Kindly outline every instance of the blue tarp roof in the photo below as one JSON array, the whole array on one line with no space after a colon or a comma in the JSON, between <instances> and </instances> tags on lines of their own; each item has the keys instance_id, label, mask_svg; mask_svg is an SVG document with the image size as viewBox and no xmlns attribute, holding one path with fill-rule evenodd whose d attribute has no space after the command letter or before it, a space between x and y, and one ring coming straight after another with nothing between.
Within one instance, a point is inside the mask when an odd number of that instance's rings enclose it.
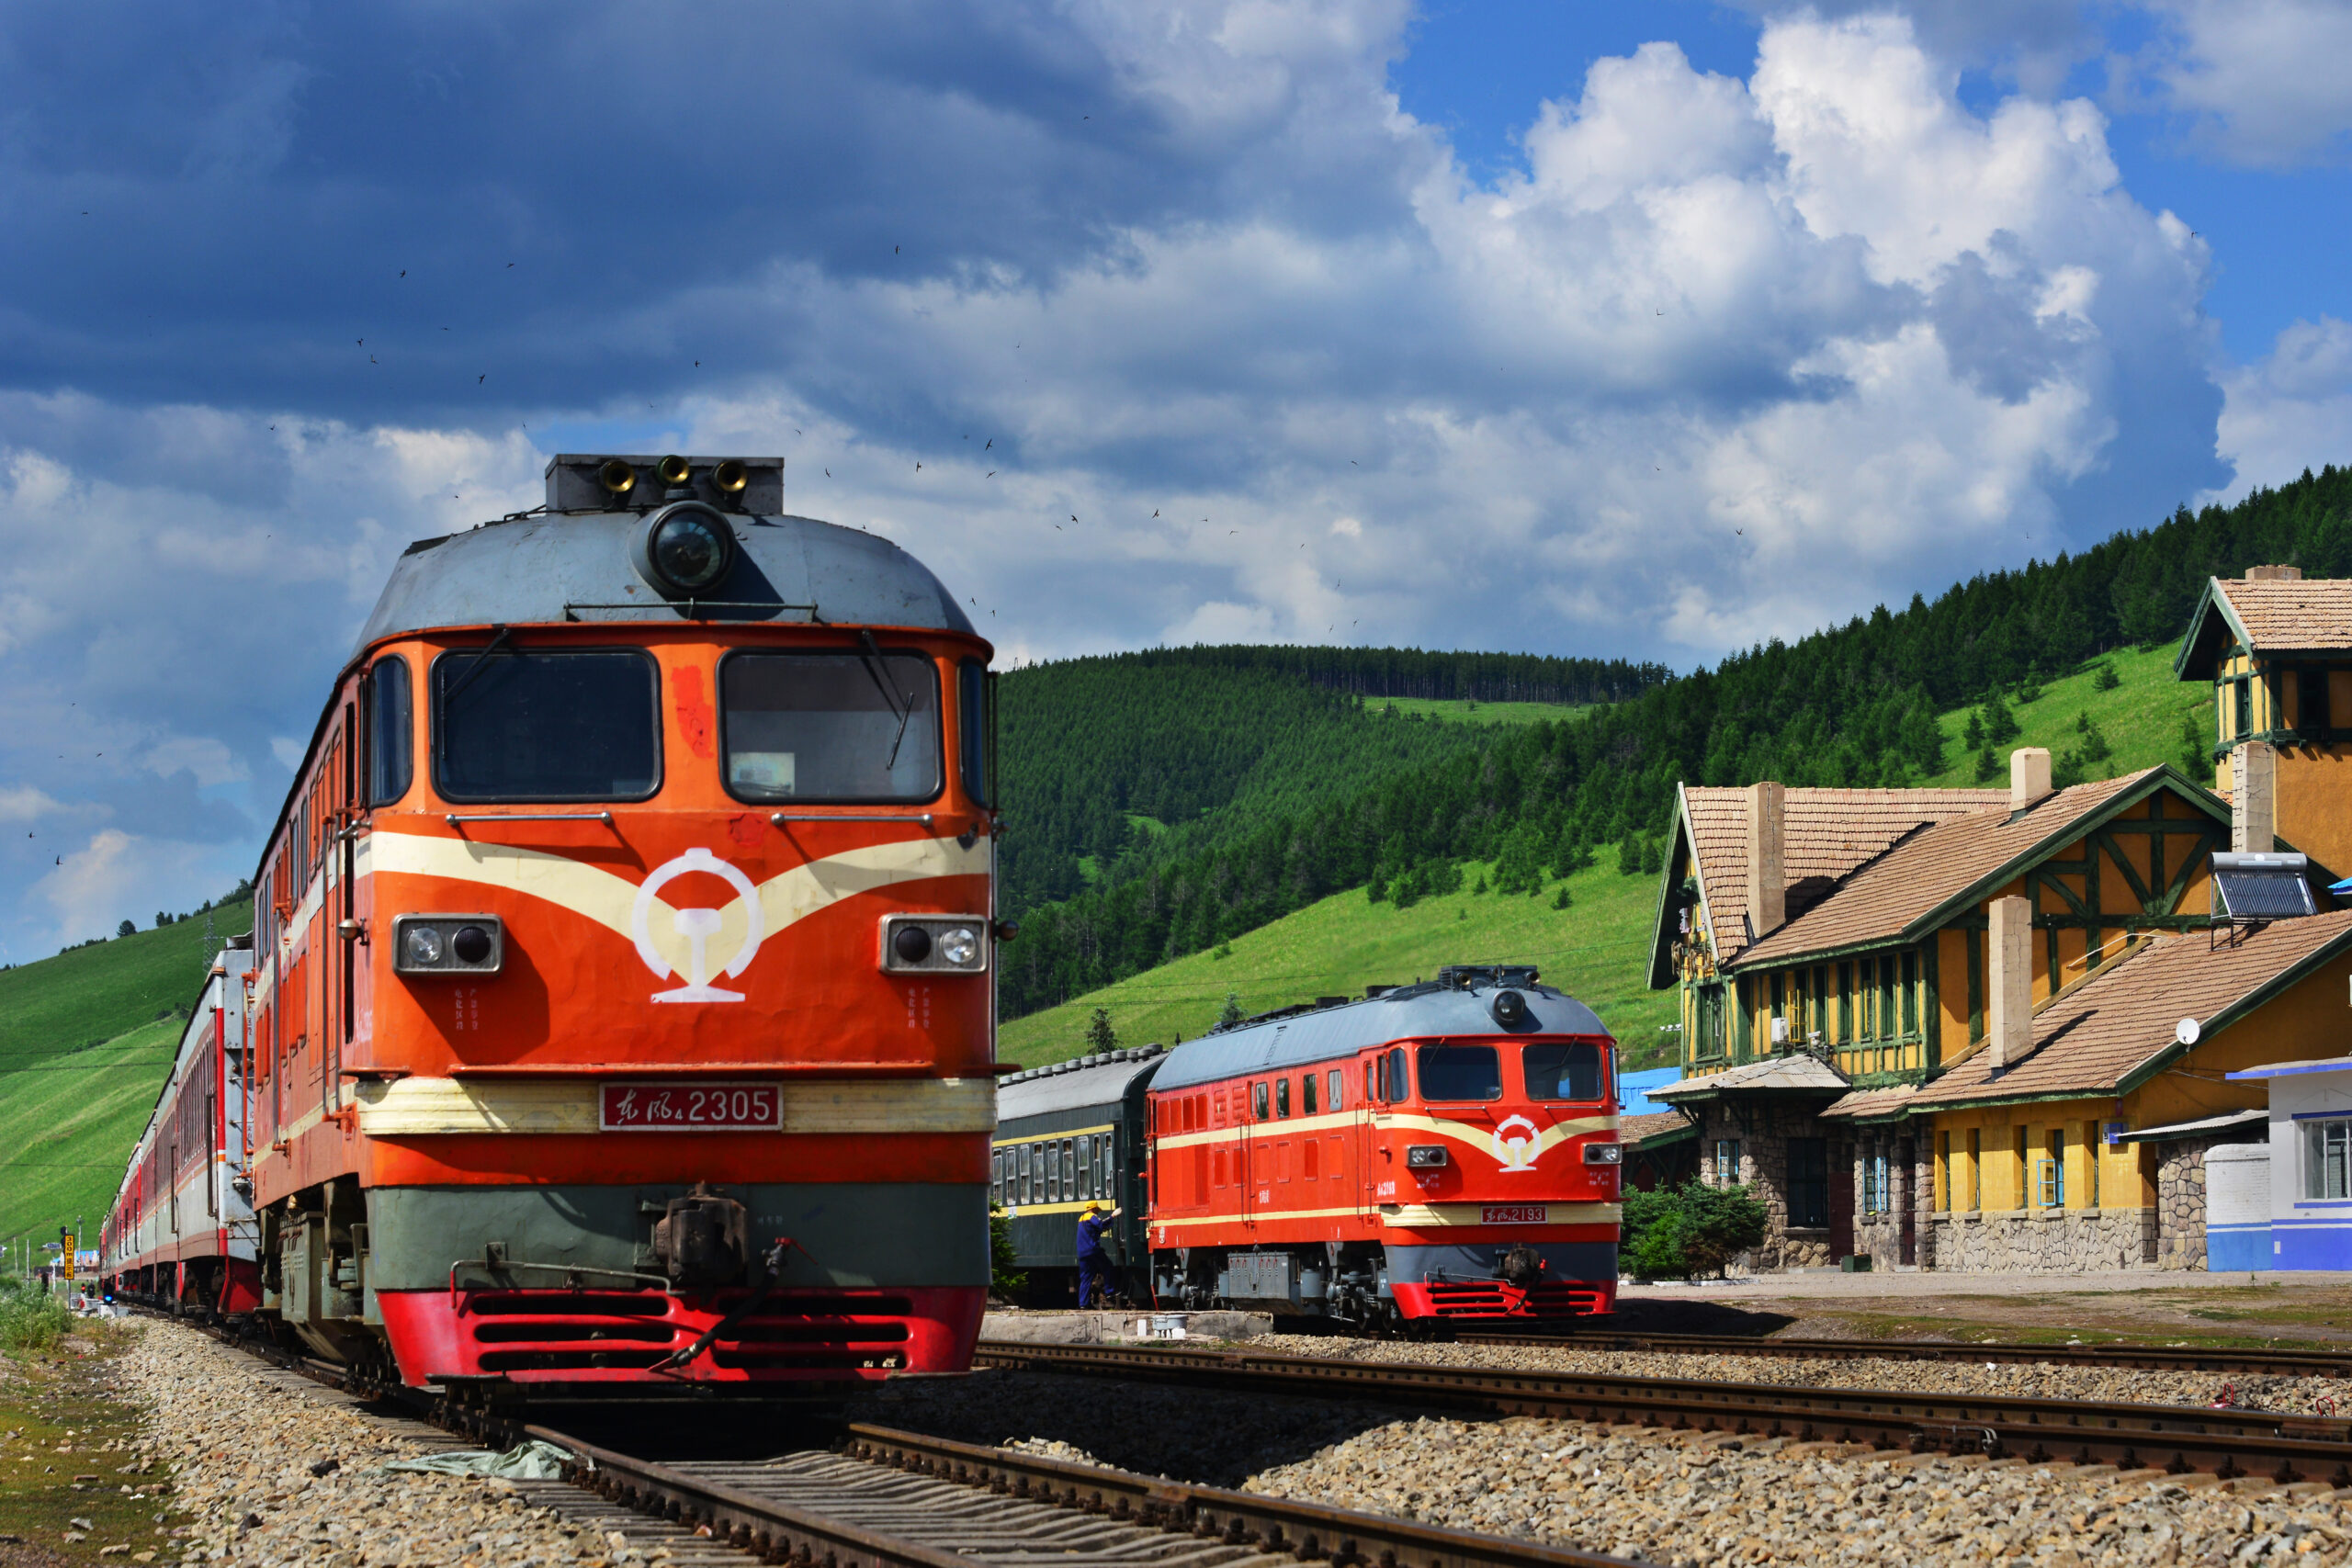
<instances>
[{"instance_id":1,"label":"blue tarp roof","mask_svg":"<svg viewBox=\"0 0 2352 1568\"><path fill-rule=\"evenodd\" d=\"M1650 1100L1646 1090L1666 1087L1680 1080L1681 1068L1670 1066L1621 1074L1618 1080L1620 1099L1623 1114L1630 1116L1658 1113L1675 1109L1669 1102Z\"/></svg>"},{"instance_id":2,"label":"blue tarp roof","mask_svg":"<svg viewBox=\"0 0 2352 1568\"><path fill-rule=\"evenodd\" d=\"M1528 1023L1517 1031L1500 1030L1487 1008L1496 987L1484 985L1475 990L1412 987L1383 997L1207 1035L1175 1047L1153 1084L1155 1093L1298 1065L1350 1058L1361 1050L1402 1038L1439 1036L1554 1035L1608 1037L1608 1029L1586 1005L1544 987L1517 987L1529 1005Z\"/></svg>"}]
</instances>

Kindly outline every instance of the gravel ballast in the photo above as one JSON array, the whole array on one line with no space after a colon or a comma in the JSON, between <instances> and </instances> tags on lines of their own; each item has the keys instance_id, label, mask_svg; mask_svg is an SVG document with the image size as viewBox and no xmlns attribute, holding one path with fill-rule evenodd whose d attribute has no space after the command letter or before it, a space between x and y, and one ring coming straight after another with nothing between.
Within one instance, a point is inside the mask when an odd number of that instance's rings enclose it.
<instances>
[{"instance_id":1,"label":"gravel ballast","mask_svg":"<svg viewBox=\"0 0 2352 1568\"><path fill-rule=\"evenodd\" d=\"M150 1490L169 1477L172 1529L136 1547L162 1552L147 1561L348 1568L414 1564L418 1568L549 1568L650 1561L628 1542L593 1534L545 1507L534 1507L506 1481L379 1472L379 1464L435 1451L436 1445L401 1436L386 1422L271 1384L251 1359L180 1324L131 1321L136 1343L113 1364L116 1393L146 1412L145 1436L119 1461L126 1484Z\"/></svg>"}]
</instances>

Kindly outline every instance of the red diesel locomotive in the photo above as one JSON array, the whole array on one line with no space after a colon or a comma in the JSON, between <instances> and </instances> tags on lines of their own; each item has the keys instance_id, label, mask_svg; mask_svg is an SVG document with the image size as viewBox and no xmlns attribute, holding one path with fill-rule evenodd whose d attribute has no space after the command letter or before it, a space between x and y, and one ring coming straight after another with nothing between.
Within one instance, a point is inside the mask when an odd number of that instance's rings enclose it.
<instances>
[{"instance_id":1,"label":"red diesel locomotive","mask_svg":"<svg viewBox=\"0 0 2352 1568\"><path fill-rule=\"evenodd\" d=\"M1359 1002L1278 1014L1178 1045L1150 1081L1150 1274L1155 1300L1175 1307L1229 1306L1373 1327L1425 1327L1452 1318L1560 1318L1611 1311L1616 1289L1620 1199L1613 1039L1589 1008L1539 983L1532 967L1449 966L1435 983L1396 987Z\"/></svg>"},{"instance_id":2,"label":"red diesel locomotive","mask_svg":"<svg viewBox=\"0 0 2352 1568\"><path fill-rule=\"evenodd\" d=\"M279 1333L371 1380L433 1386L483 1402L503 1392L829 1393L852 1382L967 1368L989 1276L985 1188L993 1107L994 812L989 784L989 649L932 573L883 538L782 513L782 460L560 457L548 463L546 507L408 548L333 687L257 875L251 1002L238 1069L256 1228L257 1313Z\"/></svg>"}]
</instances>

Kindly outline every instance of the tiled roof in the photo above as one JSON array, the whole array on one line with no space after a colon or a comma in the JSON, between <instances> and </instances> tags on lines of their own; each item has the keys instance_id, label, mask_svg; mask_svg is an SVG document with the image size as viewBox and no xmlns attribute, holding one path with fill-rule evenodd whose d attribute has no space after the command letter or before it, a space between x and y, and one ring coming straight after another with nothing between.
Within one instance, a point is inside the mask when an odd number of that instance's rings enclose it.
<instances>
[{"instance_id":1,"label":"tiled roof","mask_svg":"<svg viewBox=\"0 0 2352 1568\"><path fill-rule=\"evenodd\" d=\"M1966 789L1837 789L1792 787L1784 792L1783 876L1792 888L1809 878L1839 879L1918 827L1967 814L2007 810L2007 790ZM1728 962L1746 946L1747 827L1747 790L1738 787L1692 786L1683 790L1704 898L1719 962Z\"/></svg>"},{"instance_id":2,"label":"tiled roof","mask_svg":"<svg viewBox=\"0 0 2352 1568\"><path fill-rule=\"evenodd\" d=\"M1978 1100L2117 1090L2133 1071L2173 1046L2179 1020L2192 1017L2208 1025L2306 962L2352 940L2352 909L2278 921L2241 935L2233 947L2225 933L2191 932L2156 936L2036 1013L2032 1052L1996 1077L1989 1050L1979 1049L1919 1092L1912 1104L1918 1110Z\"/></svg>"},{"instance_id":3,"label":"tiled roof","mask_svg":"<svg viewBox=\"0 0 2352 1568\"><path fill-rule=\"evenodd\" d=\"M1619 1138L1622 1145L1635 1145L1652 1138L1693 1129L1693 1124L1679 1111L1666 1111L1621 1118L1619 1123Z\"/></svg>"},{"instance_id":4,"label":"tiled roof","mask_svg":"<svg viewBox=\"0 0 2352 1568\"><path fill-rule=\"evenodd\" d=\"M1647 1091L1650 1098L1676 1103L1687 1099L1705 1099L1722 1091L1792 1090L1837 1091L1845 1089L1849 1081L1831 1065L1808 1054L1798 1053L1760 1059Z\"/></svg>"},{"instance_id":5,"label":"tiled roof","mask_svg":"<svg viewBox=\"0 0 2352 1568\"><path fill-rule=\"evenodd\" d=\"M2113 779L2074 786L2045 797L2012 822L2007 812L1975 813L1928 827L1853 874L1830 897L1746 951L1737 961L1743 964L1762 964L1896 937L1907 925L2036 846L2059 836L2157 771L2152 768Z\"/></svg>"},{"instance_id":6,"label":"tiled roof","mask_svg":"<svg viewBox=\"0 0 2352 1568\"><path fill-rule=\"evenodd\" d=\"M2238 580L2216 580L2215 585L2256 649L2324 649L2352 650L2352 579L2245 581Z\"/></svg>"},{"instance_id":7,"label":"tiled roof","mask_svg":"<svg viewBox=\"0 0 2352 1568\"><path fill-rule=\"evenodd\" d=\"M1896 1114L1906 1110L1919 1092L1919 1086L1908 1084L1850 1092L1818 1112L1822 1116L1861 1120Z\"/></svg>"}]
</instances>

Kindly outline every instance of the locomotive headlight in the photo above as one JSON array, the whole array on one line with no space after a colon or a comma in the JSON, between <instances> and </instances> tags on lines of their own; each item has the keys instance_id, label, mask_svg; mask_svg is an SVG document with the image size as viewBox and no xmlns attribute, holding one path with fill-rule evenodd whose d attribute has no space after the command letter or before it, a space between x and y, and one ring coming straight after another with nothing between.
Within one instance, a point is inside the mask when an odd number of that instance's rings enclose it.
<instances>
[{"instance_id":1,"label":"locomotive headlight","mask_svg":"<svg viewBox=\"0 0 2352 1568\"><path fill-rule=\"evenodd\" d=\"M1444 1168L1448 1163L1447 1151L1443 1145L1409 1145L1407 1151L1407 1164L1408 1168L1420 1169Z\"/></svg>"},{"instance_id":2,"label":"locomotive headlight","mask_svg":"<svg viewBox=\"0 0 2352 1568\"><path fill-rule=\"evenodd\" d=\"M971 916L889 915L882 919L881 967L888 974L974 974L985 972L989 964L982 923Z\"/></svg>"},{"instance_id":3,"label":"locomotive headlight","mask_svg":"<svg viewBox=\"0 0 2352 1568\"><path fill-rule=\"evenodd\" d=\"M732 562L734 541L732 531L722 513L703 502L683 502L652 514L637 537L634 549L635 562L641 575L667 594L696 594L714 587L726 574Z\"/></svg>"},{"instance_id":4,"label":"locomotive headlight","mask_svg":"<svg viewBox=\"0 0 2352 1568\"><path fill-rule=\"evenodd\" d=\"M1586 1165L1600 1165L1613 1166L1622 1164L1622 1145L1614 1143L1591 1143L1584 1145L1583 1158Z\"/></svg>"},{"instance_id":5,"label":"locomotive headlight","mask_svg":"<svg viewBox=\"0 0 2352 1568\"><path fill-rule=\"evenodd\" d=\"M503 923L495 916L470 914L422 914L397 916L393 921L393 966L396 974L407 976L498 974L503 964Z\"/></svg>"},{"instance_id":6,"label":"locomotive headlight","mask_svg":"<svg viewBox=\"0 0 2352 1568\"><path fill-rule=\"evenodd\" d=\"M408 926L399 949L405 967L413 969L428 969L439 966L445 958L445 942L438 928L420 923Z\"/></svg>"}]
</instances>

